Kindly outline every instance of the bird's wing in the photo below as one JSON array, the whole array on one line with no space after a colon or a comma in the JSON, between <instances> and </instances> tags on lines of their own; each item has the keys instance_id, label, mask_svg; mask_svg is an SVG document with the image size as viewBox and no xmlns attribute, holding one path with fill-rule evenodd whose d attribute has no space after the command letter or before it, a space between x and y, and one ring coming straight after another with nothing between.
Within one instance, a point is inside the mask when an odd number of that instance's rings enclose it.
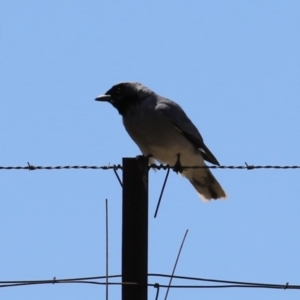
<instances>
[{"instance_id":1,"label":"bird's wing","mask_svg":"<svg viewBox=\"0 0 300 300\"><path fill-rule=\"evenodd\" d=\"M215 157L207 147L204 143L203 139L201 135L198 130L179 105L171 100L161 97L160 97L158 101L155 109L159 112L164 115L164 117L170 121L178 131L179 131L191 142L199 149L204 159L209 162L216 165L220 165Z\"/></svg>"}]
</instances>

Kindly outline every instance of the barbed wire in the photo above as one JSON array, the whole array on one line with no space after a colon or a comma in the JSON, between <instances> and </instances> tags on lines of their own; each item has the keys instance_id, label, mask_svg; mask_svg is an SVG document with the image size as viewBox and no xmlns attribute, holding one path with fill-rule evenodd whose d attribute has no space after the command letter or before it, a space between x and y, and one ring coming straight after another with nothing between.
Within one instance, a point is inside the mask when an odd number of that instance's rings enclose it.
<instances>
[{"instance_id":1,"label":"barbed wire","mask_svg":"<svg viewBox=\"0 0 300 300\"><path fill-rule=\"evenodd\" d=\"M283 284L263 283L250 282L236 281L213 279L201 278L194 277L180 276L165 274L153 273L149 273L148 276L151 277L161 277L177 279L185 281L193 281L210 282L210 285L205 285L201 284L195 285L189 284L173 285L154 283L148 283L147 286L157 288L194 288L206 288L256 288L289 290L300 290L300 285L292 285L288 282ZM139 285L135 282L114 282L98 281L103 280L116 278L120 278L122 275L110 275L108 276L84 277L77 278L57 279L55 276L53 279L45 280L4 281L0 281L0 288L8 287L25 286L32 285L51 284L74 283L82 284L113 285Z\"/></svg>"},{"instance_id":2,"label":"barbed wire","mask_svg":"<svg viewBox=\"0 0 300 300\"><path fill-rule=\"evenodd\" d=\"M37 170L53 170L72 169L100 169L105 170L116 169L114 170L122 169L122 167L120 164L116 165L92 166L88 166L82 165L84 166L76 165L72 165L74 166L69 165L63 166L38 166L32 165L29 163L27 163L27 166L0 166L0 170L30 170L28 171Z\"/></svg>"},{"instance_id":3,"label":"barbed wire","mask_svg":"<svg viewBox=\"0 0 300 300\"><path fill-rule=\"evenodd\" d=\"M123 169L122 165L118 164L98 166L77 165L55 166L38 166L32 165L28 162L27 166L0 166L0 170L27 170L31 171L36 170L51 170L74 169L79 169L110 170L121 170ZM225 166L227 165L214 166L216 165L202 166L182 166L183 169L238 169L242 170L265 169L300 169L300 165L248 165L246 162L245 165L236 165L238 166L231 165ZM163 170L172 169L176 168L176 166L150 164L149 169Z\"/></svg>"}]
</instances>

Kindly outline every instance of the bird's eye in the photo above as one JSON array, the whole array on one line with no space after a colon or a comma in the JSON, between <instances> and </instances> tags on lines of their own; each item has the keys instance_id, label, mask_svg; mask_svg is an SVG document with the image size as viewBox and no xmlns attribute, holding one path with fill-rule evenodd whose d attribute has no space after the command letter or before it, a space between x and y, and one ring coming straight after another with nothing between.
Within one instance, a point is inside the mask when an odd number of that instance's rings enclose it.
<instances>
[{"instance_id":1,"label":"bird's eye","mask_svg":"<svg viewBox=\"0 0 300 300\"><path fill-rule=\"evenodd\" d=\"M123 88L121 87L123 86L118 86L116 90L116 93L119 94L121 93Z\"/></svg>"}]
</instances>

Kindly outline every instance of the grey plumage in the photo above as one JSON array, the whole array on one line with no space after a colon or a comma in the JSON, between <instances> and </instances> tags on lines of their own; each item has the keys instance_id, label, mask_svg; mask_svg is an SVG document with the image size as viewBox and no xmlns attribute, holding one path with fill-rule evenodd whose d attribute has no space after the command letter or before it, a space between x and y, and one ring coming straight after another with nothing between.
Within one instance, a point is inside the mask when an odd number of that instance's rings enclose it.
<instances>
[{"instance_id":1,"label":"grey plumage","mask_svg":"<svg viewBox=\"0 0 300 300\"><path fill-rule=\"evenodd\" d=\"M182 166L205 166L204 160L216 165L220 164L204 143L203 139L195 126L178 104L157 94L141 84L136 82L125 82L115 85L103 95L99 96L94 100L110 102L119 112L122 116L124 125L128 133L138 146L144 155L150 155L159 162L173 166L178 162L178 157ZM206 200L226 198L226 194L209 169L205 168L201 169L183 169L181 174L189 180L202 198Z\"/></svg>"}]
</instances>

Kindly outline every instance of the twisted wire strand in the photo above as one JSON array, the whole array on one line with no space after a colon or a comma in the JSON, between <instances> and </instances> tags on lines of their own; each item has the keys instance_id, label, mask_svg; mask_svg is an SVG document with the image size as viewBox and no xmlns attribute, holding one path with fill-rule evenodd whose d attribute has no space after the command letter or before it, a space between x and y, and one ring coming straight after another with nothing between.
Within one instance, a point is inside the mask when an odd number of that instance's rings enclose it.
<instances>
[{"instance_id":1,"label":"twisted wire strand","mask_svg":"<svg viewBox=\"0 0 300 300\"><path fill-rule=\"evenodd\" d=\"M105 170L121 170L123 169L122 165L118 164L98 166L77 165L55 166L37 166L29 164L26 166L0 166L0 170L31 170L29 171L36 170L51 170L74 169L84 169ZM208 166L182 166L183 169L239 169L243 170L266 169L300 169L300 165L250 165L246 164L244 165L240 165L236 166L232 165L225 166L227 165L215 166L210 165ZM161 165L151 164L148 169L165 170L170 169L174 169L174 166L159 164Z\"/></svg>"}]
</instances>

